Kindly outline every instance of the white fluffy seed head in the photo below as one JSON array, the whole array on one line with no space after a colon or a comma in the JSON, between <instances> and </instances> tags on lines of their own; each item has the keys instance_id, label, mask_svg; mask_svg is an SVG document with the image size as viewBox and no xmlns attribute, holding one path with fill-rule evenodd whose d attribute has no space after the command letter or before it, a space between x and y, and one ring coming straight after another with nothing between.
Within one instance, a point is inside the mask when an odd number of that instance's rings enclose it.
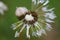
<instances>
[{"instance_id":1,"label":"white fluffy seed head","mask_svg":"<svg viewBox=\"0 0 60 40\"><path fill-rule=\"evenodd\" d=\"M0 1L0 9L5 10L7 10L8 9L6 5L4 3Z\"/></svg>"},{"instance_id":2,"label":"white fluffy seed head","mask_svg":"<svg viewBox=\"0 0 60 40\"><path fill-rule=\"evenodd\" d=\"M4 11L7 11L8 9L6 5L1 1L0 2L0 14L4 15Z\"/></svg>"},{"instance_id":3,"label":"white fluffy seed head","mask_svg":"<svg viewBox=\"0 0 60 40\"><path fill-rule=\"evenodd\" d=\"M30 14L31 15L27 14L25 17L25 20L28 21L34 20L34 17Z\"/></svg>"},{"instance_id":4,"label":"white fluffy seed head","mask_svg":"<svg viewBox=\"0 0 60 40\"><path fill-rule=\"evenodd\" d=\"M16 12L16 16L20 16L26 14L27 11L28 13L28 9L24 7L17 7Z\"/></svg>"}]
</instances>

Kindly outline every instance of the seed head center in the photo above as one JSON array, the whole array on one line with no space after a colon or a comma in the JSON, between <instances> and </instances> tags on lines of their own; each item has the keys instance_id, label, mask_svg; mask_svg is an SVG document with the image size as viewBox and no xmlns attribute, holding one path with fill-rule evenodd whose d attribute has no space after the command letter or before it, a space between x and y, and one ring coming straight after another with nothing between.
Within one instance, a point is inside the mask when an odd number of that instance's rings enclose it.
<instances>
[{"instance_id":1,"label":"seed head center","mask_svg":"<svg viewBox=\"0 0 60 40\"><path fill-rule=\"evenodd\" d=\"M34 20L34 17L30 14L26 14L25 19L26 21L30 21Z\"/></svg>"}]
</instances>

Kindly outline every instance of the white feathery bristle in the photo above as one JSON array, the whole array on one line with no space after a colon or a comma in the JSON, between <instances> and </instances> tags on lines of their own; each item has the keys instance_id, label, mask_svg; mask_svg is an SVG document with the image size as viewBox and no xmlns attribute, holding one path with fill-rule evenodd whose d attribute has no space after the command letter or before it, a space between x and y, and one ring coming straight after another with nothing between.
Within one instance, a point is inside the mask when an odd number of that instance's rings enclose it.
<instances>
[{"instance_id":1,"label":"white feathery bristle","mask_svg":"<svg viewBox=\"0 0 60 40\"><path fill-rule=\"evenodd\" d=\"M40 29L41 25L37 22L35 22L34 25L35 26L39 29Z\"/></svg>"},{"instance_id":2,"label":"white feathery bristle","mask_svg":"<svg viewBox=\"0 0 60 40\"><path fill-rule=\"evenodd\" d=\"M25 27L27 25L25 24L24 24L19 33L21 33Z\"/></svg>"},{"instance_id":3,"label":"white feathery bristle","mask_svg":"<svg viewBox=\"0 0 60 40\"><path fill-rule=\"evenodd\" d=\"M45 17L47 17L51 19L55 19L56 17L56 16L53 11L51 13L47 13L46 12Z\"/></svg>"},{"instance_id":4,"label":"white feathery bristle","mask_svg":"<svg viewBox=\"0 0 60 40\"><path fill-rule=\"evenodd\" d=\"M4 11L7 11L8 9L6 5L2 2L0 0L0 12L3 16L4 15Z\"/></svg>"},{"instance_id":5,"label":"white feathery bristle","mask_svg":"<svg viewBox=\"0 0 60 40\"><path fill-rule=\"evenodd\" d=\"M42 35L42 31L41 30L39 31L37 30L36 34L38 35L36 36L41 36Z\"/></svg>"},{"instance_id":6,"label":"white feathery bristle","mask_svg":"<svg viewBox=\"0 0 60 40\"><path fill-rule=\"evenodd\" d=\"M26 26L27 30L26 34L27 38L31 38L30 37L29 33L30 25L27 24L27 28Z\"/></svg>"},{"instance_id":7,"label":"white feathery bristle","mask_svg":"<svg viewBox=\"0 0 60 40\"><path fill-rule=\"evenodd\" d=\"M37 37L36 32L33 32L32 35L33 36Z\"/></svg>"},{"instance_id":8,"label":"white feathery bristle","mask_svg":"<svg viewBox=\"0 0 60 40\"><path fill-rule=\"evenodd\" d=\"M29 15L28 13L25 17L26 22L27 21L31 21L35 19L34 18L31 14Z\"/></svg>"},{"instance_id":9,"label":"white feathery bristle","mask_svg":"<svg viewBox=\"0 0 60 40\"><path fill-rule=\"evenodd\" d=\"M44 29L40 29L39 31L38 29L36 34L39 36L41 36L43 34L47 35L46 34L46 33Z\"/></svg>"},{"instance_id":10,"label":"white feathery bristle","mask_svg":"<svg viewBox=\"0 0 60 40\"><path fill-rule=\"evenodd\" d=\"M47 1L42 5L44 6L48 4L49 2L49 0L45 0Z\"/></svg>"},{"instance_id":11,"label":"white feathery bristle","mask_svg":"<svg viewBox=\"0 0 60 40\"><path fill-rule=\"evenodd\" d=\"M42 7L42 9L44 12L48 12L49 11L50 12L54 10L55 8L48 9L48 6L44 6L46 7Z\"/></svg>"},{"instance_id":12,"label":"white feathery bristle","mask_svg":"<svg viewBox=\"0 0 60 40\"><path fill-rule=\"evenodd\" d=\"M35 27L36 26L40 24L37 22L34 23Z\"/></svg>"},{"instance_id":13,"label":"white feathery bristle","mask_svg":"<svg viewBox=\"0 0 60 40\"><path fill-rule=\"evenodd\" d=\"M42 34L45 34L46 36L46 32L43 28L42 30L41 28Z\"/></svg>"},{"instance_id":14,"label":"white feathery bristle","mask_svg":"<svg viewBox=\"0 0 60 40\"><path fill-rule=\"evenodd\" d=\"M51 25L47 23L46 24L46 30L49 31L52 29Z\"/></svg>"},{"instance_id":15,"label":"white feathery bristle","mask_svg":"<svg viewBox=\"0 0 60 40\"><path fill-rule=\"evenodd\" d=\"M18 33L16 30L15 37L19 37L19 31Z\"/></svg>"},{"instance_id":16,"label":"white feathery bristle","mask_svg":"<svg viewBox=\"0 0 60 40\"><path fill-rule=\"evenodd\" d=\"M35 6L36 4L36 0L32 0L32 1L34 4Z\"/></svg>"},{"instance_id":17,"label":"white feathery bristle","mask_svg":"<svg viewBox=\"0 0 60 40\"><path fill-rule=\"evenodd\" d=\"M48 11L47 7L49 6L44 6L46 7L42 7L42 9L44 12Z\"/></svg>"},{"instance_id":18,"label":"white feathery bristle","mask_svg":"<svg viewBox=\"0 0 60 40\"><path fill-rule=\"evenodd\" d=\"M52 11L56 8L50 8L52 9L48 9L48 11Z\"/></svg>"},{"instance_id":19,"label":"white feathery bristle","mask_svg":"<svg viewBox=\"0 0 60 40\"><path fill-rule=\"evenodd\" d=\"M16 16L20 16L26 14L27 11L28 13L28 9L24 7L17 7L16 12Z\"/></svg>"},{"instance_id":20,"label":"white feathery bristle","mask_svg":"<svg viewBox=\"0 0 60 40\"><path fill-rule=\"evenodd\" d=\"M44 3L44 0L40 0L40 3Z\"/></svg>"},{"instance_id":21,"label":"white feathery bristle","mask_svg":"<svg viewBox=\"0 0 60 40\"><path fill-rule=\"evenodd\" d=\"M47 18L46 17L45 21L50 23L53 22L55 22L51 20Z\"/></svg>"},{"instance_id":22,"label":"white feathery bristle","mask_svg":"<svg viewBox=\"0 0 60 40\"><path fill-rule=\"evenodd\" d=\"M11 27L14 31L16 28L16 24L12 24L12 27Z\"/></svg>"},{"instance_id":23,"label":"white feathery bristle","mask_svg":"<svg viewBox=\"0 0 60 40\"><path fill-rule=\"evenodd\" d=\"M44 0L38 0L37 4L42 3L44 3Z\"/></svg>"}]
</instances>

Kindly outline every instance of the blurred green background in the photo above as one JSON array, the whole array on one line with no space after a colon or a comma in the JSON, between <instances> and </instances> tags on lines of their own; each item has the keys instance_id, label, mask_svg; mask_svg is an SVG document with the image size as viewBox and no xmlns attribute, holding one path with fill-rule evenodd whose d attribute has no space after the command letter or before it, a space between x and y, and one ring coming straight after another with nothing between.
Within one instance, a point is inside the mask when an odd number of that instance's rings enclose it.
<instances>
[{"instance_id":1,"label":"blurred green background","mask_svg":"<svg viewBox=\"0 0 60 40\"><path fill-rule=\"evenodd\" d=\"M31 0L0 0L1 1L3 1L8 7L8 11L4 13L6 14L3 16L0 15L0 40L22 40L18 38L14 38L14 34L16 32L11 29L11 24L17 22L18 20L15 15L15 13L16 7L23 6L27 7L29 10L31 7ZM55 27L57 32L56 37L55 39L58 40L60 40L60 33L59 35L60 31L60 0L50 0L50 4L49 2L50 7L54 7L56 9L54 10L57 17L55 20L56 26ZM35 39L34 39L33 38L29 40L31 40L41 40L37 38ZM27 40L29 39L24 38L23 39L23 40ZM43 40L48 40L46 39L45 39ZM52 38L51 40L53 40ZM49 38L49 40L50 40L50 39Z\"/></svg>"}]
</instances>

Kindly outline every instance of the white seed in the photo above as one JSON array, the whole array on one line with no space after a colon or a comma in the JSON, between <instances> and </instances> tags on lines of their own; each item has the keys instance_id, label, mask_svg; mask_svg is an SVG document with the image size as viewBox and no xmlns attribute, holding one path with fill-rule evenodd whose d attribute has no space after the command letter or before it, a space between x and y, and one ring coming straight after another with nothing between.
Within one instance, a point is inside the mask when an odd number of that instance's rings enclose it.
<instances>
[{"instance_id":1,"label":"white seed","mask_svg":"<svg viewBox=\"0 0 60 40\"><path fill-rule=\"evenodd\" d=\"M20 16L26 14L27 11L28 13L28 9L24 7L17 7L16 12L16 16Z\"/></svg>"}]
</instances>

